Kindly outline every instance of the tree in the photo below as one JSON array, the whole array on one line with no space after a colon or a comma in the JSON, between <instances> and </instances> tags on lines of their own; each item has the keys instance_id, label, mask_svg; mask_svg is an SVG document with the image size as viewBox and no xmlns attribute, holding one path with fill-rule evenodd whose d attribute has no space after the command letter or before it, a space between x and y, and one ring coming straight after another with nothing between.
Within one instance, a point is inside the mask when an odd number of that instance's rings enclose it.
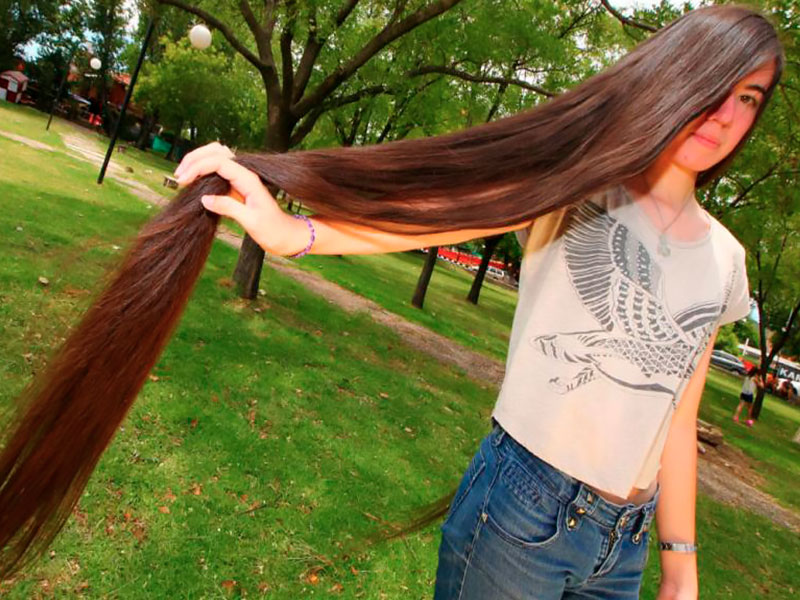
<instances>
[{"instance_id":1,"label":"tree","mask_svg":"<svg viewBox=\"0 0 800 600\"><path fill-rule=\"evenodd\" d=\"M491 259L503 235L490 236L484 240L484 247L481 262L473 280L470 290L467 296L467 300L472 303L477 305L481 288Z\"/></svg>"},{"instance_id":2,"label":"tree","mask_svg":"<svg viewBox=\"0 0 800 600\"><path fill-rule=\"evenodd\" d=\"M412 298L412 305L422 310L427 290L438 256L439 246L434 246L427 249L427 255L419 277L415 292Z\"/></svg>"},{"instance_id":3,"label":"tree","mask_svg":"<svg viewBox=\"0 0 800 600\"><path fill-rule=\"evenodd\" d=\"M262 97L259 91L259 83L253 79L252 73L238 56L230 57L213 46L202 51L193 48L185 36L175 43L166 38L160 41L164 50L160 62L146 63L133 97L150 112L158 112L161 124L180 133L183 123L190 123L195 133L194 143L202 144L218 139L233 147L250 145L256 140L256 128L264 122L253 118L253 114L263 114Z\"/></svg>"},{"instance_id":4,"label":"tree","mask_svg":"<svg viewBox=\"0 0 800 600\"><path fill-rule=\"evenodd\" d=\"M800 131L797 126L800 103L800 42L800 17L790 3L779 0L767 0L763 9L769 10L783 38L786 55L786 67L781 81L751 140L726 174L708 186L705 193L705 206L733 231L747 250L748 276L759 319L758 343L761 351L760 373L765 378L772 362L785 345L798 335L800 303L800 154ZM763 390L758 390L752 413L757 419L763 404ZM768 330L776 332L770 341Z\"/></svg>"},{"instance_id":5,"label":"tree","mask_svg":"<svg viewBox=\"0 0 800 600\"><path fill-rule=\"evenodd\" d=\"M798 335L800 304L800 192L796 189L800 181L784 182L772 180L779 185L761 186L746 208L734 212L728 217L748 251L748 275L759 318L759 345L761 353L760 372L765 378L771 364L788 340ZM753 415L757 419L763 403L763 390L759 390L754 402ZM769 328L776 332L770 345L767 332Z\"/></svg>"},{"instance_id":6,"label":"tree","mask_svg":"<svg viewBox=\"0 0 800 600\"><path fill-rule=\"evenodd\" d=\"M102 64L99 72L100 92L100 101L102 108L103 128L109 132L111 128L108 106L108 92L111 84L109 75L114 73L118 68L118 60L121 52L125 45L124 34L124 28L130 16L125 6L124 0L90 0L87 26L91 31L96 55L100 59Z\"/></svg>"},{"instance_id":7,"label":"tree","mask_svg":"<svg viewBox=\"0 0 800 600\"><path fill-rule=\"evenodd\" d=\"M14 67L14 58L25 44L43 33L53 33L57 31L57 24L62 3L58 0L0 0L0 58L0 71Z\"/></svg>"},{"instance_id":8,"label":"tree","mask_svg":"<svg viewBox=\"0 0 800 600\"><path fill-rule=\"evenodd\" d=\"M472 103L491 103L497 85L505 84L531 94L507 93L507 112L514 112L532 103L531 96L549 96L548 85L558 89L566 81L596 68L599 54L583 45L585 28L604 11L589 2L544 3L522 0L512 6L501 0L466 2L459 0L395 1L385 0L366 2L356 0L268 1L256 6L245 0L234 5L216 0L156 0L161 6L172 6L195 16L218 31L229 45L249 62L263 82L266 98L267 125L263 148L281 152L303 144L320 120L346 107L386 95L404 96L400 92L432 78L442 80L442 86L430 85L427 93L459 101L455 103L430 103L427 109L428 116L440 111L439 119L413 127L415 133L430 135L463 126ZM264 252L248 237L244 241L234 277L243 296L254 297ZM466 113L457 120L448 118L467 104ZM522 58L515 63L508 55L514 51ZM464 82L466 86L451 84L455 81ZM506 70L514 66L511 77Z\"/></svg>"}]
</instances>

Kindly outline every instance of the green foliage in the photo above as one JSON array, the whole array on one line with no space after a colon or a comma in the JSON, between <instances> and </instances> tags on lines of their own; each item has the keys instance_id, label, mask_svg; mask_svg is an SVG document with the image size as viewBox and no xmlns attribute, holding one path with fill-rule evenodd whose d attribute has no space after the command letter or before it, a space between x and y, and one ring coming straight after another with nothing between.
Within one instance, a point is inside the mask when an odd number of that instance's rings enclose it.
<instances>
[{"instance_id":1,"label":"green foliage","mask_svg":"<svg viewBox=\"0 0 800 600\"><path fill-rule=\"evenodd\" d=\"M757 345L759 337L758 327L757 324L748 318L737 321L732 324L734 332L742 344L746 342L751 346Z\"/></svg>"},{"instance_id":2,"label":"green foliage","mask_svg":"<svg viewBox=\"0 0 800 600\"><path fill-rule=\"evenodd\" d=\"M41 34L55 32L58 28L60 14L59 7L62 3L58 0L0 0L0 72L13 67L13 57L21 51L21 47Z\"/></svg>"},{"instance_id":3,"label":"green foliage","mask_svg":"<svg viewBox=\"0 0 800 600\"><path fill-rule=\"evenodd\" d=\"M717 336L714 346L715 349L720 349L737 356L740 354L738 347L740 342L735 331L735 322L721 327Z\"/></svg>"},{"instance_id":4,"label":"green foliage","mask_svg":"<svg viewBox=\"0 0 800 600\"><path fill-rule=\"evenodd\" d=\"M230 58L214 46L202 51L193 48L185 37L175 43L163 38L164 53L161 61L145 65L134 93L134 99L151 111L158 111L160 122L168 128L176 129L183 123L187 126L192 123L198 130L197 144L201 144L219 139L230 146L252 146L262 143L264 127L264 98L260 91L260 82L251 68L239 57Z\"/></svg>"}]
</instances>

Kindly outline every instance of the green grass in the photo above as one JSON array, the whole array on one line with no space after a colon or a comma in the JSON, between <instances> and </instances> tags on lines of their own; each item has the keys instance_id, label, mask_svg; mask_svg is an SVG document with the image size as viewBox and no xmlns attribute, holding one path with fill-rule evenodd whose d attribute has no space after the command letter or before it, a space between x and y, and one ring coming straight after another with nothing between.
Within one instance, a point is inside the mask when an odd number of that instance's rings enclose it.
<instances>
[{"instance_id":1,"label":"green grass","mask_svg":"<svg viewBox=\"0 0 800 600\"><path fill-rule=\"evenodd\" d=\"M412 307L411 300L426 256L416 251L386 255L348 255L343 257L311 255L296 261L299 267L313 271L342 286L374 301L386 309L449 338L468 348L501 361L505 359L517 295L515 291L484 281L478 305L474 305L466 300L473 278L472 274L443 261L438 261L430 282L422 310Z\"/></svg>"},{"instance_id":2,"label":"green grass","mask_svg":"<svg viewBox=\"0 0 800 600\"><path fill-rule=\"evenodd\" d=\"M497 392L407 347L393 332L372 322L366 314L347 314L272 270L263 271L268 295L248 303L235 297L228 279L236 259L235 250L216 243L182 321L126 420L93 475L78 508L52 546L52 552L2 588L4 598L114 598L431 598L439 535L436 527L406 540L364 549L353 544L376 528L375 518L393 521L452 488L486 430L487 418ZM0 137L0 171L0 321L2 351L0 404L8 404L44 363L54 346L85 310L106 271L152 211L109 179L102 187L94 185L95 168L64 155L51 156ZM797 536L741 509L732 509L701 495L698 500L698 538L700 542L701 596L711 598L794 598L800 585ZM798 424L797 410L768 401L757 428L730 432L728 413L736 400L736 380L713 374L703 405L704 417L723 426L727 440L752 448L780 500L794 507L791 484L797 480L796 455L783 434ZM393 277L380 262L328 259L353 271L386 269L385 294L405 295L405 285L394 283L417 257L401 254ZM659 573L654 538L642 598L655 598ZM453 280L451 304L468 291ZM0 104L0 122L8 114Z\"/></svg>"},{"instance_id":3,"label":"green grass","mask_svg":"<svg viewBox=\"0 0 800 600\"><path fill-rule=\"evenodd\" d=\"M800 511L800 445L791 441L800 424L800 408L787 404L784 400L767 394L759 418L754 427L750 428L733 422L731 417L738 403L738 397L741 390L741 378L711 368L700 408L700 418L717 425L723 432L725 441L742 449L749 458L754 469L765 477L763 490L773 496L788 508Z\"/></svg>"},{"instance_id":4,"label":"green grass","mask_svg":"<svg viewBox=\"0 0 800 600\"><path fill-rule=\"evenodd\" d=\"M118 140L116 147L109 162L126 169L124 176L142 183L155 192L166 197L171 195L172 190L163 186L163 179L166 174L171 176L178 163L166 160L162 154L151 151L143 151L133 146L128 146L124 152L119 152L118 148L129 143ZM103 134L97 131L75 126L59 120L54 122L53 128L61 132L80 136L89 142L95 151L105 156L110 140Z\"/></svg>"},{"instance_id":5,"label":"green grass","mask_svg":"<svg viewBox=\"0 0 800 600\"><path fill-rule=\"evenodd\" d=\"M405 597L407 588L426 596L435 572L436 530L366 551L351 546L377 527L368 514L391 521L447 491L456 481L483 432L495 392L404 346L394 333L374 324L366 314L349 315L306 291L293 281L268 270L270 298L247 304L234 297L227 278L236 259L234 250L217 244L181 324L155 370L158 381L149 382L93 476L77 512L53 546L54 557L35 565L6 593L8 598L28 598L49 588L61 596L78 595L86 581L86 593L108 597L223 597L228 581L236 581L232 596L268 585L274 597L292 598L326 594L341 583L344 597ZM61 154L45 164L47 171L34 178L37 151L0 138L0 152L16 159L0 167L0 229L3 349L1 402L8 403L42 365L53 346L82 313L104 272L119 253L114 248L134 233L151 212L109 180L102 188L92 185L93 169ZM437 451L444 440L451 450L443 457ZM50 279L47 287L37 283L40 275ZM315 586L308 582L311 572L319 578Z\"/></svg>"},{"instance_id":6,"label":"green grass","mask_svg":"<svg viewBox=\"0 0 800 600\"><path fill-rule=\"evenodd\" d=\"M0 130L27 137L59 149L65 148L57 129L60 118L54 117L49 130L45 129L49 115L34 110L29 107L3 101L0 105Z\"/></svg>"}]
</instances>

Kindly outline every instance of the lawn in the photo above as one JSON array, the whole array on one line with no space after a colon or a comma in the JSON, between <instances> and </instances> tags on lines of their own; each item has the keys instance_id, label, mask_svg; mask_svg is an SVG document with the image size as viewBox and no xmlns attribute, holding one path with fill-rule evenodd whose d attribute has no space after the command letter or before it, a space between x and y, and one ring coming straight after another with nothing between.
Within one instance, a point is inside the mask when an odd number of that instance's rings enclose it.
<instances>
[{"instance_id":1,"label":"lawn","mask_svg":"<svg viewBox=\"0 0 800 600\"><path fill-rule=\"evenodd\" d=\"M385 255L308 256L296 262L300 267L317 272L329 280L370 299L389 310L451 339L468 348L504 362L518 293L485 280L477 306L465 300L473 279L473 274L444 261L438 261L430 282L422 310L412 306L411 301L426 255L415 251Z\"/></svg>"},{"instance_id":2,"label":"lawn","mask_svg":"<svg viewBox=\"0 0 800 600\"><path fill-rule=\"evenodd\" d=\"M497 391L410 349L395 334L363 314L349 315L269 268L263 275L268 294L250 303L236 298L228 279L237 258L234 250L217 242L178 329L93 476L78 507L46 557L4 586L4 598L185 598L255 597L430 598L439 536L436 527L401 541L365 548L357 542L385 521L396 521L453 487L487 427L487 418ZM94 167L61 154L48 154L0 137L0 303L2 403L7 405L41 367L50 351L82 313L129 239L153 211L112 181L96 186ZM702 597L713 598L794 598L800 588L797 536L743 510L730 508L701 495L697 503ZM784 434L798 425L798 410L768 401L757 428L735 430L727 415L735 403L736 381L714 373L703 403L703 417L721 424L727 438L758 458L773 493L785 504L796 507L797 454ZM383 268L385 296L406 297L406 287L387 275L391 269L412 273L414 256L398 255L398 266L388 268L375 257L332 259L367 281ZM655 598L659 574L654 537L642 597ZM449 287L453 307L466 292L456 279ZM493 313L500 320L505 300L499 299ZM435 302L429 306L437 321L443 318ZM0 122L8 114L0 104Z\"/></svg>"}]
</instances>

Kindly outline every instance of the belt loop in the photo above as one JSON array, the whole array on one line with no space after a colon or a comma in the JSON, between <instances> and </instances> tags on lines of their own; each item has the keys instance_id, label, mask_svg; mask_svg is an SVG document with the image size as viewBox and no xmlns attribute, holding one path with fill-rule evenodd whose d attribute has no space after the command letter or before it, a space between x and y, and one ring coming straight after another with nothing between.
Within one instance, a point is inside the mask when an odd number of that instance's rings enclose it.
<instances>
[{"instance_id":1,"label":"belt loop","mask_svg":"<svg viewBox=\"0 0 800 600\"><path fill-rule=\"evenodd\" d=\"M503 439L506 434L505 430L502 427L493 417L491 422L494 424L493 437L492 443L496 448L501 444Z\"/></svg>"},{"instance_id":2,"label":"belt loop","mask_svg":"<svg viewBox=\"0 0 800 600\"><path fill-rule=\"evenodd\" d=\"M647 526L651 520L650 515L654 510L647 506L645 506L640 512L638 523L634 531L634 534L642 534Z\"/></svg>"}]
</instances>

